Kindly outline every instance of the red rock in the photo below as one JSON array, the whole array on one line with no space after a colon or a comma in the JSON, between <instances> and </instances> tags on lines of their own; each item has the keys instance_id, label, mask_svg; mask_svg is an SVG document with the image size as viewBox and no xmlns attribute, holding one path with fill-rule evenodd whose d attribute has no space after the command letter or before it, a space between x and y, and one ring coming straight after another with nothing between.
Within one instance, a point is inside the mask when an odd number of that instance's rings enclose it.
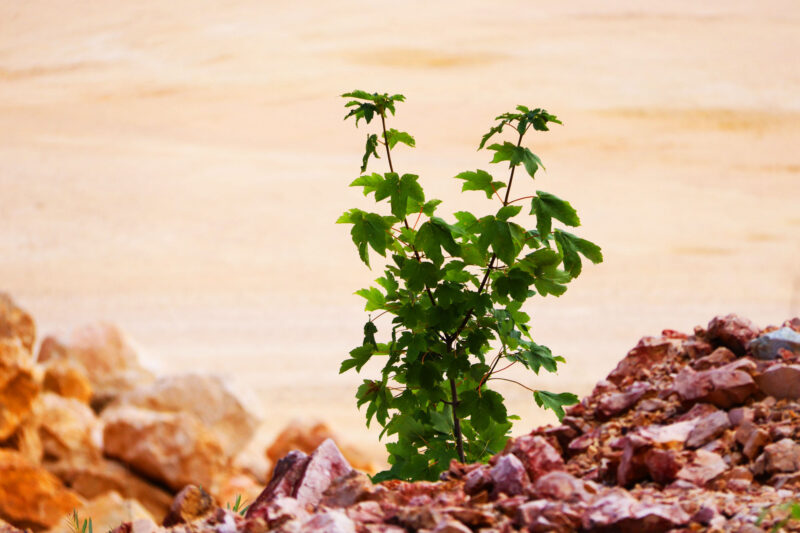
<instances>
[{"instance_id":1,"label":"red rock","mask_svg":"<svg viewBox=\"0 0 800 533\"><path fill-rule=\"evenodd\" d=\"M484 465L481 466L467 473L464 479L465 479L464 490L466 494L473 495L483 490L488 490L492 484L492 478L490 474L490 469Z\"/></svg>"},{"instance_id":2,"label":"red rock","mask_svg":"<svg viewBox=\"0 0 800 533\"><path fill-rule=\"evenodd\" d=\"M800 365L793 364L789 365L779 364L769 368L761 374L755 377L756 383L764 394L780 399L786 398L793 399L800 399Z\"/></svg>"},{"instance_id":3,"label":"red rock","mask_svg":"<svg viewBox=\"0 0 800 533\"><path fill-rule=\"evenodd\" d=\"M625 491L615 490L598 499L584 514L582 520L584 529L595 531L602 531L627 533L654 532L665 532L690 522L690 516L677 505L653 504L642 503L637 501Z\"/></svg>"},{"instance_id":4,"label":"red rock","mask_svg":"<svg viewBox=\"0 0 800 533\"><path fill-rule=\"evenodd\" d=\"M765 429L757 428L750 433L743 446L742 452L748 459L753 460L760 454L762 449L770 442L770 435Z\"/></svg>"},{"instance_id":5,"label":"red rock","mask_svg":"<svg viewBox=\"0 0 800 533\"><path fill-rule=\"evenodd\" d=\"M642 479L647 475L647 471L644 461L644 454L641 450L652 445L652 441L634 434L622 438L621 442L623 446L623 450L617 470L616 475L616 481L618 485L624 487Z\"/></svg>"},{"instance_id":6,"label":"red rock","mask_svg":"<svg viewBox=\"0 0 800 533\"><path fill-rule=\"evenodd\" d=\"M737 362L719 368L698 372L685 368L678 374L673 385L673 389L684 403L707 402L726 409L743 403L758 389L751 375L731 365L741 365Z\"/></svg>"},{"instance_id":7,"label":"red rock","mask_svg":"<svg viewBox=\"0 0 800 533\"><path fill-rule=\"evenodd\" d=\"M591 500L596 490L591 484L566 472L560 471L555 471L544 475L537 479L533 487L533 495L537 498L544 498L554 500L569 502L587 502ZM591 488L591 493L587 488Z\"/></svg>"},{"instance_id":8,"label":"red rock","mask_svg":"<svg viewBox=\"0 0 800 533\"><path fill-rule=\"evenodd\" d=\"M700 449L695 452L694 456L689 463L684 466L676 475L676 479L687 481L699 487L703 487L709 482L727 470L728 466L720 455L715 453Z\"/></svg>"},{"instance_id":9,"label":"red rock","mask_svg":"<svg viewBox=\"0 0 800 533\"><path fill-rule=\"evenodd\" d=\"M747 348L749 342L758 336L759 332L758 328L749 320L738 316L734 314L730 314L724 317L716 317L709 322L707 330L707 337L711 340L729 348L735 353L740 356L744 354Z\"/></svg>"},{"instance_id":10,"label":"red rock","mask_svg":"<svg viewBox=\"0 0 800 533\"><path fill-rule=\"evenodd\" d=\"M302 531L313 531L317 533L356 533L355 525L351 519L343 512L338 510L330 510L322 513L313 515L309 520L302 524Z\"/></svg>"},{"instance_id":11,"label":"red rock","mask_svg":"<svg viewBox=\"0 0 800 533\"><path fill-rule=\"evenodd\" d=\"M0 442L12 436L21 423L28 417L33 408L34 401L39 392L40 387L30 354L17 337L12 338L0 337Z\"/></svg>"},{"instance_id":12,"label":"red rock","mask_svg":"<svg viewBox=\"0 0 800 533\"><path fill-rule=\"evenodd\" d=\"M648 392L653 389L648 383L640 382L636 382L628 388L625 392L611 393L602 396L598 404L598 412L605 418L610 418L626 411L633 406Z\"/></svg>"},{"instance_id":13,"label":"red rock","mask_svg":"<svg viewBox=\"0 0 800 533\"><path fill-rule=\"evenodd\" d=\"M523 464L514 454L507 454L501 456L494 466L489 472L493 482L493 497L502 493L511 496L522 494L530 484L530 480Z\"/></svg>"},{"instance_id":14,"label":"red rock","mask_svg":"<svg viewBox=\"0 0 800 533\"><path fill-rule=\"evenodd\" d=\"M0 293L0 338L11 339L17 338L28 353L32 352L36 336L36 328L33 318L25 311L16 305L13 299L7 293Z\"/></svg>"},{"instance_id":15,"label":"red rock","mask_svg":"<svg viewBox=\"0 0 800 533\"><path fill-rule=\"evenodd\" d=\"M729 419L733 427L737 427L745 421L752 421L754 416L754 412L752 408L746 407L740 407L732 409L728 412Z\"/></svg>"},{"instance_id":16,"label":"red rock","mask_svg":"<svg viewBox=\"0 0 800 533\"><path fill-rule=\"evenodd\" d=\"M248 510L246 518L265 517L270 504L279 498L286 497L293 497L295 487L299 484L310 459L305 453L298 451L292 451L277 462L271 479L264 490L253 503Z\"/></svg>"},{"instance_id":17,"label":"red rock","mask_svg":"<svg viewBox=\"0 0 800 533\"><path fill-rule=\"evenodd\" d=\"M444 518L438 522L431 532L436 533L472 533L471 529L459 521L449 518Z\"/></svg>"},{"instance_id":18,"label":"red rock","mask_svg":"<svg viewBox=\"0 0 800 533\"><path fill-rule=\"evenodd\" d=\"M648 369L653 366L678 353L679 340L651 337L644 337L639 342L626 356L608 376L608 380L618 386L636 381L646 380L649 376Z\"/></svg>"},{"instance_id":19,"label":"red rock","mask_svg":"<svg viewBox=\"0 0 800 533\"><path fill-rule=\"evenodd\" d=\"M367 498L374 491L374 487L367 475L361 472L352 469L348 474L341 476L334 480L324 493L320 504L329 507L349 507Z\"/></svg>"},{"instance_id":20,"label":"red rock","mask_svg":"<svg viewBox=\"0 0 800 533\"><path fill-rule=\"evenodd\" d=\"M513 454L522 462L528 474L530 480L535 480L542 475L553 470L564 470L564 461L560 453L545 438L538 436L526 435L510 439L507 444L503 454Z\"/></svg>"},{"instance_id":21,"label":"red rock","mask_svg":"<svg viewBox=\"0 0 800 533\"><path fill-rule=\"evenodd\" d=\"M800 445L791 439L787 438L773 444L766 446L762 455L758 457L754 466L754 473L759 474L765 473L772 474L782 472L795 472L800 470Z\"/></svg>"},{"instance_id":22,"label":"red rock","mask_svg":"<svg viewBox=\"0 0 800 533\"><path fill-rule=\"evenodd\" d=\"M92 391L91 384L85 372L79 364L66 359L57 359L50 362L46 365L43 386L46 391L50 391L60 396L74 399L89 405L92 395Z\"/></svg>"},{"instance_id":23,"label":"red rock","mask_svg":"<svg viewBox=\"0 0 800 533\"><path fill-rule=\"evenodd\" d=\"M710 354L699 359L698 359L692 363L692 367L697 370L704 370L721 366L735 360L736 356L732 351L725 347L719 347Z\"/></svg>"},{"instance_id":24,"label":"red rock","mask_svg":"<svg viewBox=\"0 0 800 533\"><path fill-rule=\"evenodd\" d=\"M644 464L651 478L655 481L665 485L675 480L679 471L684 465L679 453L675 450L653 448L646 451L644 455Z\"/></svg>"},{"instance_id":25,"label":"red rock","mask_svg":"<svg viewBox=\"0 0 800 533\"><path fill-rule=\"evenodd\" d=\"M199 519L209 514L215 509L214 500L202 487L191 485L186 485L175 497L166 516L163 521L163 526L170 527L179 524L186 524Z\"/></svg>"},{"instance_id":26,"label":"red rock","mask_svg":"<svg viewBox=\"0 0 800 533\"><path fill-rule=\"evenodd\" d=\"M727 413L723 411L719 410L696 419L696 424L688 436L685 443L688 448L697 448L703 445L717 437L730 427L730 421Z\"/></svg>"},{"instance_id":27,"label":"red rock","mask_svg":"<svg viewBox=\"0 0 800 533\"><path fill-rule=\"evenodd\" d=\"M579 509L566 503L543 500L525 502L518 508L516 522L524 527L527 532L536 533L569 532L579 530L581 523L581 515Z\"/></svg>"}]
</instances>

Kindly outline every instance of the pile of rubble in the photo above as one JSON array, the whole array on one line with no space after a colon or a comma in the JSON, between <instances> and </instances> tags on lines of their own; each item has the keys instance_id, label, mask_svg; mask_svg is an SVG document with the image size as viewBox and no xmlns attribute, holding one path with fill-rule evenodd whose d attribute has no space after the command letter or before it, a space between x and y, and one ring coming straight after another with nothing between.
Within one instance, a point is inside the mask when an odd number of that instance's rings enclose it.
<instances>
[{"instance_id":1,"label":"pile of rubble","mask_svg":"<svg viewBox=\"0 0 800 533\"><path fill-rule=\"evenodd\" d=\"M141 519L153 524L163 522L176 494L188 484L203 486L214 505L256 498L268 477L268 458L276 461L293 449L312 450L332 434L326 426L289 426L265 452L248 446L260 422L240 393L217 376L186 374L157 377L140 365L135 348L116 327L103 323L79 328L66 338L52 336L42 339L35 361L36 330L33 318L0 292L0 532L10 526L58 532L70 529L65 518L76 509L80 516L92 516L94 528L104 531L126 521ZM356 451L349 451L349 459L359 458ZM363 462L354 465L369 469Z\"/></svg>"}]
</instances>

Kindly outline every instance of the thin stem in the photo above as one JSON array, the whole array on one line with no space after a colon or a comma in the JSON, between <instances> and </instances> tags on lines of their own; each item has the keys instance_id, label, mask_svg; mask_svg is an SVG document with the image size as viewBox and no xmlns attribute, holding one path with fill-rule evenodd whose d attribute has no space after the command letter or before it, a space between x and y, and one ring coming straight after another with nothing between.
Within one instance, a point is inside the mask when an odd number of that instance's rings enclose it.
<instances>
[{"instance_id":1,"label":"thin stem","mask_svg":"<svg viewBox=\"0 0 800 533\"><path fill-rule=\"evenodd\" d=\"M456 443L456 447L460 463L465 463L466 461L463 448L463 438L461 429L460 420L457 414L457 408L459 404L455 379L451 376L449 380L451 391L451 395L452 399L451 406L453 414L454 430L454 436Z\"/></svg>"},{"instance_id":2,"label":"thin stem","mask_svg":"<svg viewBox=\"0 0 800 533\"><path fill-rule=\"evenodd\" d=\"M522 197L512 200L509 202L507 203L511 204L521 200L530 199L535 197L533 196L526 196Z\"/></svg>"},{"instance_id":3,"label":"thin stem","mask_svg":"<svg viewBox=\"0 0 800 533\"><path fill-rule=\"evenodd\" d=\"M512 166L509 180L504 200L503 202L504 206L508 205L508 201L513 179L516 166ZM524 135L524 130L519 136L517 144L517 148L519 148L521 144L522 139Z\"/></svg>"},{"instance_id":4,"label":"thin stem","mask_svg":"<svg viewBox=\"0 0 800 533\"><path fill-rule=\"evenodd\" d=\"M487 380L499 380L511 382L516 384L532 392L537 392L533 389L532 389L517 381L505 378L492 377Z\"/></svg>"}]
</instances>

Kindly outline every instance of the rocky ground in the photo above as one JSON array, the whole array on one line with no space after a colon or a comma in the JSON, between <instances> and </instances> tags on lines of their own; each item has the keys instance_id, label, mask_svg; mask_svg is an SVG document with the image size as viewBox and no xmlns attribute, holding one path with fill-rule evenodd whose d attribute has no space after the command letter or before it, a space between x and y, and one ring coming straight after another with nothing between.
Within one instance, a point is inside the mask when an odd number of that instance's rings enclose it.
<instances>
[{"instance_id":1,"label":"rocky ground","mask_svg":"<svg viewBox=\"0 0 800 533\"><path fill-rule=\"evenodd\" d=\"M79 506L83 517L111 508L119 524L114 533L164 533L168 531L322 531L331 533L429 531L452 533L518 531L726 531L749 532L767 529L787 515L779 505L795 501L800 477L800 318L762 330L738 316L717 317L691 335L670 331L641 340L587 398L569 410L561 425L544 427L512 440L488 465L452 463L439 483L390 481L375 485L347 459L323 430L308 433L293 429L269 451L280 458L262 492L258 475L236 461L249 423L246 411L214 378L151 378L133 363L113 327L89 330L68 342L44 339L36 366L28 358L35 336L31 319L6 298L0 311L0 464L0 516L8 522L0 531L57 528L60 517ZM258 496L246 511L219 505L235 493ZM773 509L760 527L755 524L764 509Z\"/></svg>"}]
</instances>

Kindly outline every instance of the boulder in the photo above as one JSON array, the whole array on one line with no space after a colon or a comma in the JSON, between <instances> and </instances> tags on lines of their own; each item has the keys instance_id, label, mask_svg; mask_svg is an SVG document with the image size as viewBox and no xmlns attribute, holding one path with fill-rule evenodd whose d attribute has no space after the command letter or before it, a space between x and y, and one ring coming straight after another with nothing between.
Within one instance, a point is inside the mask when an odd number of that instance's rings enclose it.
<instances>
[{"instance_id":1,"label":"boulder","mask_svg":"<svg viewBox=\"0 0 800 533\"><path fill-rule=\"evenodd\" d=\"M524 493L526 489L530 484L530 480L523 464L514 454L507 454L501 456L490 470L490 474L493 484L493 494L496 498L501 493L509 496L513 496Z\"/></svg>"},{"instance_id":2,"label":"boulder","mask_svg":"<svg viewBox=\"0 0 800 533\"><path fill-rule=\"evenodd\" d=\"M30 463L20 453L0 448L0 517L10 523L22 528L30 527L38 529L54 527L72 510L82 505L83 501L73 492L65 488L60 480L41 467Z\"/></svg>"},{"instance_id":3,"label":"boulder","mask_svg":"<svg viewBox=\"0 0 800 533\"><path fill-rule=\"evenodd\" d=\"M74 399L84 403L89 404L92 396L92 390L90 381L85 371L81 365L73 361L66 359L56 359L49 362L45 365L45 369L43 386L44 390L52 392L61 396Z\"/></svg>"},{"instance_id":4,"label":"boulder","mask_svg":"<svg viewBox=\"0 0 800 533\"><path fill-rule=\"evenodd\" d=\"M36 329L35 324L31 316L25 311L17 306L13 300L8 294L0 292L0 339L19 339L20 343L28 353L32 353L33 347L35 343L36 333Z\"/></svg>"},{"instance_id":5,"label":"boulder","mask_svg":"<svg viewBox=\"0 0 800 533\"><path fill-rule=\"evenodd\" d=\"M4 441L13 435L20 424L32 411L34 401L40 390L39 379L33 366L30 354L18 338L0 338L0 441Z\"/></svg>"},{"instance_id":6,"label":"boulder","mask_svg":"<svg viewBox=\"0 0 800 533\"><path fill-rule=\"evenodd\" d=\"M214 432L227 456L234 456L243 449L253 436L261 420L247 408L247 402L241 397L242 393L233 389L225 380L218 376L188 373L158 378L154 383L122 393L112 406L126 405L164 412L183 412L192 414Z\"/></svg>"},{"instance_id":7,"label":"boulder","mask_svg":"<svg viewBox=\"0 0 800 533\"><path fill-rule=\"evenodd\" d=\"M123 465L115 461L106 459L100 459L89 461L82 459L73 459L44 464L45 468L60 479L72 490L84 498L90 500L110 492L118 492L123 498L138 500L158 522L162 521L172 503L172 496L166 491L147 482L134 474Z\"/></svg>"},{"instance_id":8,"label":"boulder","mask_svg":"<svg viewBox=\"0 0 800 533\"><path fill-rule=\"evenodd\" d=\"M783 327L777 330L765 333L749 342L748 348L756 358L764 360L770 360L778 358L781 350L785 350L796 355L800 355L800 333L789 327Z\"/></svg>"},{"instance_id":9,"label":"boulder","mask_svg":"<svg viewBox=\"0 0 800 533\"><path fill-rule=\"evenodd\" d=\"M769 368L759 375L755 376L755 382L764 394L780 399L786 398L791 399L800 399L800 365L794 364L777 364Z\"/></svg>"},{"instance_id":10,"label":"boulder","mask_svg":"<svg viewBox=\"0 0 800 533\"><path fill-rule=\"evenodd\" d=\"M707 329L707 336L711 341L728 348L736 354L740 356L746 352L749 342L758 336L759 330L750 320L738 316L734 314L730 314L723 317L715 317L709 323Z\"/></svg>"},{"instance_id":11,"label":"boulder","mask_svg":"<svg viewBox=\"0 0 800 533\"><path fill-rule=\"evenodd\" d=\"M267 486L250 507L247 513L247 517L267 517L270 504L280 497L293 497L303 506L316 506L322 498L324 493L335 480L350 473L353 470L331 439L326 439L310 456L298 451L290 452L287 456L278 461L272 478Z\"/></svg>"},{"instance_id":12,"label":"boulder","mask_svg":"<svg viewBox=\"0 0 800 533\"><path fill-rule=\"evenodd\" d=\"M583 514L582 521L584 529L594 531L602 531L628 533L637 533L645 531L649 533L658 532L665 532L688 523L691 517L677 505L651 504L640 502L633 498L628 492L617 489L612 491L595 501Z\"/></svg>"},{"instance_id":13,"label":"boulder","mask_svg":"<svg viewBox=\"0 0 800 533\"><path fill-rule=\"evenodd\" d=\"M742 369L755 368L751 361L744 361L740 363L738 361L721 367L698 372L686 367L678 373L674 381L673 389L684 403L707 402L722 408L728 408L742 404L758 389L750 374Z\"/></svg>"},{"instance_id":14,"label":"boulder","mask_svg":"<svg viewBox=\"0 0 800 533\"><path fill-rule=\"evenodd\" d=\"M559 501L570 502L589 502L597 491L595 487L590 483L580 479L564 471L553 471L542 476L537 479L533 486L533 495L537 498L541 498Z\"/></svg>"},{"instance_id":15,"label":"boulder","mask_svg":"<svg viewBox=\"0 0 800 533\"><path fill-rule=\"evenodd\" d=\"M676 475L676 479L687 481L699 487L703 487L708 483L728 469L728 467L721 455L701 449L696 451L690 462L687 463Z\"/></svg>"},{"instance_id":16,"label":"boulder","mask_svg":"<svg viewBox=\"0 0 800 533\"><path fill-rule=\"evenodd\" d=\"M139 520L147 520L155 527L155 521L148 511L136 500L124 498L116 492L108 492L75 509L81 526L84 520L92 519L92 531L107 532L125 522L133 522ZM48 533L75 533L75 529L70 515L61 520L56 527L52 528Z\"/></svg>"},{"instance_id":17,"label":"boulder","mask_svg":"<svg viewBox=\"0 0 800 533\"><path fill-rule=\"evenodd\" d=\"M102 455L102 426L95 414L87 405L75 399L63 397L53 393L46 393L41 396L41 407L39 419L39 432L46 460L58 460L72 458L80 456L90 459L99 459Z\"/></svg>"},{"instance_id":18,"label":"boulder","mask_svg":"<svg viewBox=\"0 0 800 533\"><path fill-rule=\"evenodd\" d=\"M696 423L695 426L688 435L685 443L688 448L698 448L702 446L721 435L725 430L731 427L730 421L727 412L720 410L715 411L695 419Z\"/></svg>"},{"instance_id":19,"label":"boulder","mask_svg":"<svg viewBox=\"0 0 800 533\"><path fill-rule=\"evenodd\" d=\"M516 523L524 527L523 531L534 533L566 532L579 531L581 523L581 515L578 509L565 503L543 500L524 502L517 510Z\"/></svg>"},{"instance_id":20,"label":"boulder","mask_svg":"<svg viewBox=\"0 0 800 533\"><path fill-rule=\"evenodd\" d=\"M775 443L766 446L763 452L757 459L753 466L754 473L757 475L783 473L793 473L800 470L800 444L789 438L785 438Z\"/></svg>"},{"instance_id":21,"label":"boulder","mask_svg":"<svg viewBox=\"0 0 800 533\"><path fill-rule=\"evenodd\" d=\"M618 386L627 385L636 381L645 381L650 377L649 368L677 354L680 344L678 339L660 337L645 337L634 347L608 376L607 380Z\"/></svg>"},{"instance_id":22,"label":"boulder","mask_svg":"<svg viewBox=\"0 0 800 533\"><path fill-rule=\"evenodd\" d=\"M509 439L502 454L513 454L520 460L528 474L530 480L534 481L542 475L555 470L563 470L565 465L560 452L549 442L541 436L525 435L518 437Z\"/></svg>"},{"instance_id":23,"label":"boulder","mask_svg":"<svg viewBox=\"0 0 800 533\"><path fill-rule=\"evenodd\" d=\"M140 474L163 483L174 490L179 490L189 484L199 484L213 491L218 477L226 468L224 452L219 442L199 420L189 413L167 413L132 407L120 407L104 411L102 417L105 424L103 435L103 449L107 456L119 460Z\"/></svg>"},{"instance_id":24,"label":"boulder","mask_svg":"<svg viewBox=\"0 0 800 533\"><path fill-rule=\"evenodd\" d=\"M80 364L88 377L93 390L92 403L99 410L122 392L153 381L153 375L140 365L136 351L124 333L115 326L105 323L98 323L79 328L73 331L68 338L49 336L42 341L38 357L39 363L46 363L58 359L66 359Z\"/></svg>"},{"instance_id":25,"label":"boulder","mask_svg":"<svg viewBox=\"0 0 800 533\"><path fill-rule=\"evenodd\" d=\"M274 468L278 460L295 449L307 454L311 453L321 445L326 439L331 439L340 446L339 439L325 422L305 423L298 421L292 421L279 433L266 451L266 456ZM341 445L340 449L342 454L353 468L370 473L374 473L378 470L374 463L365 458L363 452L351 446ZM267 478L272 477L272 471L267 473Z\"/></svg>"}]
</instances>

